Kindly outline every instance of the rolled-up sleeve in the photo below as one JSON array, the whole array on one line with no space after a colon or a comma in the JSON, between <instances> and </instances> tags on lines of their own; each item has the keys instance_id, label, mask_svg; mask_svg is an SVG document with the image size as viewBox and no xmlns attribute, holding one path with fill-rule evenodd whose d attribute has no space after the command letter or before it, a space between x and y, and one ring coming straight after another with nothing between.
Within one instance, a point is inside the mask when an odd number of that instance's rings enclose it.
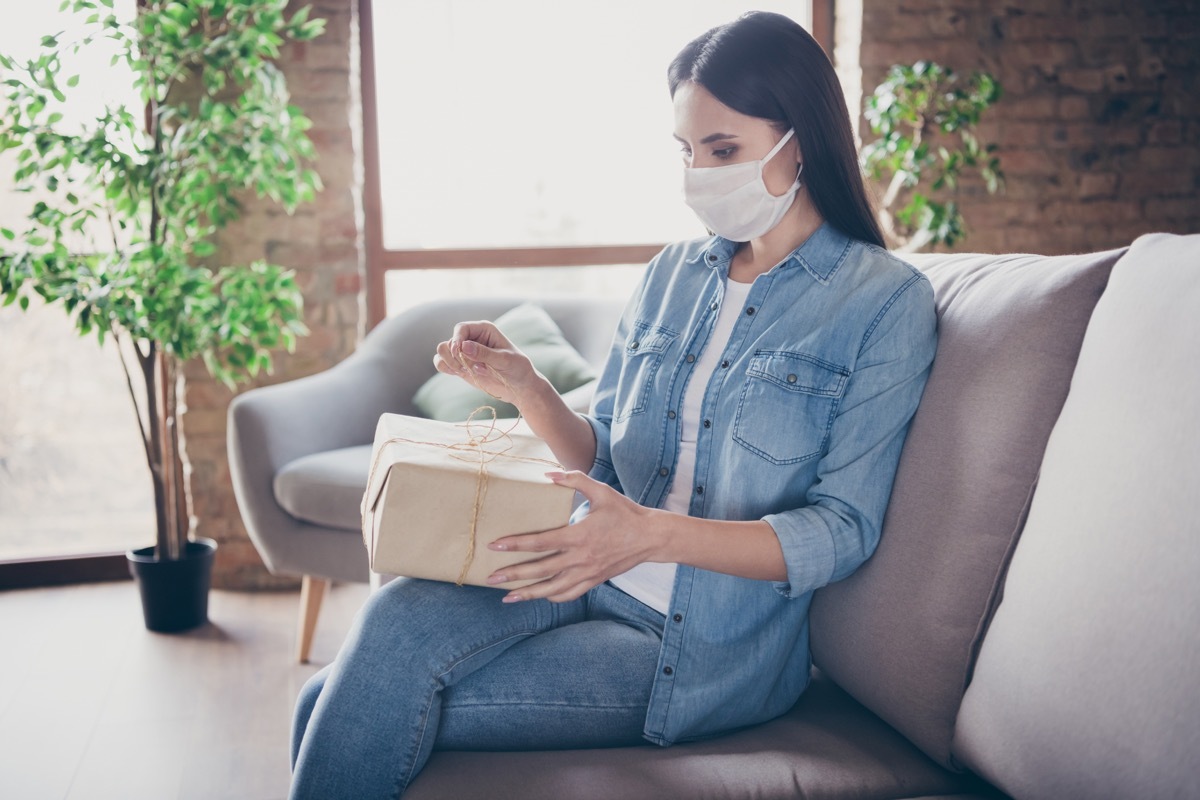
<instances>
[{"instance_id":1,"label":"rolled-up sleeve","mask_svg":"<svg viewBox=\"0 0 1200 800\"><path fill-rule=\"evenodd\" d=\"M785 597L799 597L851 574L875 551L905 437L923 392L936 349L936 314L932 289L927 277L914 275L891 296L865 334L858 358L831 425L828 448L817 466L817 478L807 492L804 506L764 517L778 535L786 563L788 580L774 584Z\"/></svg>"}]
</instances>

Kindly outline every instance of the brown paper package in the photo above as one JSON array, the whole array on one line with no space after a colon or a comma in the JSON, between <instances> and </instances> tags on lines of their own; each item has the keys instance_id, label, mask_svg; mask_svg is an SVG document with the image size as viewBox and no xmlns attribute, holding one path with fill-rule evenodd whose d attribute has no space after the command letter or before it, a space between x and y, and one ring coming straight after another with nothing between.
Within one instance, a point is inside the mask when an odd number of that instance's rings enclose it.
<instances>
[{"instance_id":1,"label":"brown paper package","mask_svg":"<svg viewBox=\"0 0 1200 800\"><path fill-rule=\"evenodd\" d=\"M378 423L372 457L372 470L363 502L363 532L373 572L445 581L485 586L487 577L500 568L536 557L528 553L505 553L487 549L489 543L507 535L542 531L566 526L573 506L574 490L552 483L544 473L560 468L545 441L518 430L505 434L511 421L451 423L395 414L384 414ZM533 581L515 581L499 585L508 590ZM472 517L475 521L475 545L471 548ZM481 456L484 460L482 492L480 471Z\"/></svg>"}]
</instances>

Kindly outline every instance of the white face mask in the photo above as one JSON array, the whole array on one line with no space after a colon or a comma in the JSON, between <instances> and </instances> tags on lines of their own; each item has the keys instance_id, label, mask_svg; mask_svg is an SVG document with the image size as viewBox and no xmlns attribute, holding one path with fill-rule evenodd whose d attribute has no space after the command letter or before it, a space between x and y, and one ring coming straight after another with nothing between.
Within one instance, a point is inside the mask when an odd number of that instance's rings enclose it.
<instances>
[{"instance_id":1,"label":"white face mask","mask_svg":"<svg viewBox=\"0 0 1200 800\"><path fill-rule=\"evenodd\" d=\"M801 183L799 174L789 190L777 198L768 191L762 176L763 168L795 133L791 128L762 160L705 168L685 168L684 181L684 199L709 230L731 241L744 242L760 237L775 227L791 205Z\"/></svg>"}]
</instances>

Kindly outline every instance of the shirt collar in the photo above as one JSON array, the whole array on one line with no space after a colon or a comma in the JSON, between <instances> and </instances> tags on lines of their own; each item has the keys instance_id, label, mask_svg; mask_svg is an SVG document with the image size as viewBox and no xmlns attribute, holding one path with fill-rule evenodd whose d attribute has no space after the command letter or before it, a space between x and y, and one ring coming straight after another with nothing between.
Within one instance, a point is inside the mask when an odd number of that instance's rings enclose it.
<instances>
[{"instance_id":1,"label":"shirt collar","mask_svg":"<svg viewBox=\"0 0 1200 800\"><path fill-rule=\"evenodd\" d=\"M826 220L808 239L786 257L776 268L783 271L799 265L822 285L827 284L848 255L852 240ZM714 235L689 261L693 263L702 263L711 268L725 267L725 271L739 243Z\"/></svg>"}]
</instances>

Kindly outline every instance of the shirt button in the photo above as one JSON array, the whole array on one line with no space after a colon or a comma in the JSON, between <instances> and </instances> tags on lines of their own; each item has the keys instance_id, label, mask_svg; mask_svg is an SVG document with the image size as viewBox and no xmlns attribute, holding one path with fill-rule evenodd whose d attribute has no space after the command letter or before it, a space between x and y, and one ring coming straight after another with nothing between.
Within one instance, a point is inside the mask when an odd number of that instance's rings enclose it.
<instances>
[{"instance_id":1,"label":"shirt button","mask_svg":"<svg viewBox=\"0 0 1200 800\"><path fill-rule=\"evenodd\" d=\"M755 312L755 308L753 307L748 307L746 310L746 314L749 316L753 315Z\"/></svg>"},{"instance_id":2,"label":"shirt button","mask_svg":"<svg viewBox=\"0 0 1200 800\"><path fill-rule=\"evenodd\" d=\"M715 311L718 309L718 303L715 302L710 305L710 310Z\"/></svg>"},{"instance_id":3,"label":"shirt button","mask_svg":"<svg viewBox=\"0 0 1200 800\"><path fill-rule=\"evenodd\" d=\"M786 376L786 381L791 384L797 383L797 376L794 374L790 374Z\"/></svg>"},{"instance_id":4,"label":"shirt button","mask_svg":"<svg viewBox=\"0 0 1200 800\"><path fill-rule=\"evenodd\" d=\"M697 495L702 495L704 492L704 487L702 486L697 486L695 490Z\"/></svg>"},{"instance_id":5,"label":"shirt button","mask_svg":"<svg viewBox=\"0 0 1200 800\"><path fill-rule=\"evenodd\" d=\"M707 429L711 427L711 421L707 419L703 421L703 427Z\"/></svg>"},{"instance_id":6,"label":"shirt button","mask_svg":"<svg viewBox=\"0 0 1200 800\"><path fill-rule=\"evenodd\" d=\"M717 259L717 255L713 253L709 253L711 254L708 254L707 258L709 262L715 262Z\"/></svg>"},{"instance_id":7,"label":"shirt button","mask_svg":"<svg viewBox=\"0 0 1200 800\"><path fill-rule=\"evenodd\" d=\"M727 360L723 361L722 360L721 366L722 368L726 368L726 369L730 366L730 362Z\"/></svg>"},{"instance_id":8,"label":"shirt button","mask_svg":"<svg viewBox=\"0 0 1200 800\"><path fill-rule=\"evenodd\" d=\"M677 414L674 410L669 410L667 414L667 417L672 420L676 418Z\"/></svg>"},{"instance_id":9,"label":"shirt button","mask_svg":"<svg viewBox=\"0 0 1200 800\"><path fill-rule=\"evenodd\" d=\"M696 359L695 355L693 354L687 354L686 359L687 363L693 363Z\"/></svg>"},{"instance_id":10,"label":"shirt button","mask_svg":"<svg viewBox=\"0 0 1200 800\"><path fill-rule=\"evenodd\" d=\"M670 666L665 666L663 669L663 674L669 676L673 674L673 668Z\"/></svg>"},{"instance_id":11,"label":"shirt button","mask_svg":"<svg viewBox=\"0 0 1200 800\"><path fill-rule=\"evenodd\" d=\"M639 342L635 341L628 346L632 350L637 350L639 346Z\"/></svg>"},{"instance_id":12,"label":"shirt button","mask_svg":"<svg viewBox=\"0 0 1200 800\"><path fill-rule=\"evenodd\" d=\"M682 622L683 618L682 614L677 613L672 616L673 621L677 623Z\"/></svg>"},{"instance_id":13,"label":"shirt button","mask_svg":"<svg viewBox=\"0 0 1200 800\"><path fill-rule=\"evenodd\" d=\"M659 474L664 477L668 475L669 473L669 469L665 467L661 467L659 471Z\"/></svg>"}]
</instances>

